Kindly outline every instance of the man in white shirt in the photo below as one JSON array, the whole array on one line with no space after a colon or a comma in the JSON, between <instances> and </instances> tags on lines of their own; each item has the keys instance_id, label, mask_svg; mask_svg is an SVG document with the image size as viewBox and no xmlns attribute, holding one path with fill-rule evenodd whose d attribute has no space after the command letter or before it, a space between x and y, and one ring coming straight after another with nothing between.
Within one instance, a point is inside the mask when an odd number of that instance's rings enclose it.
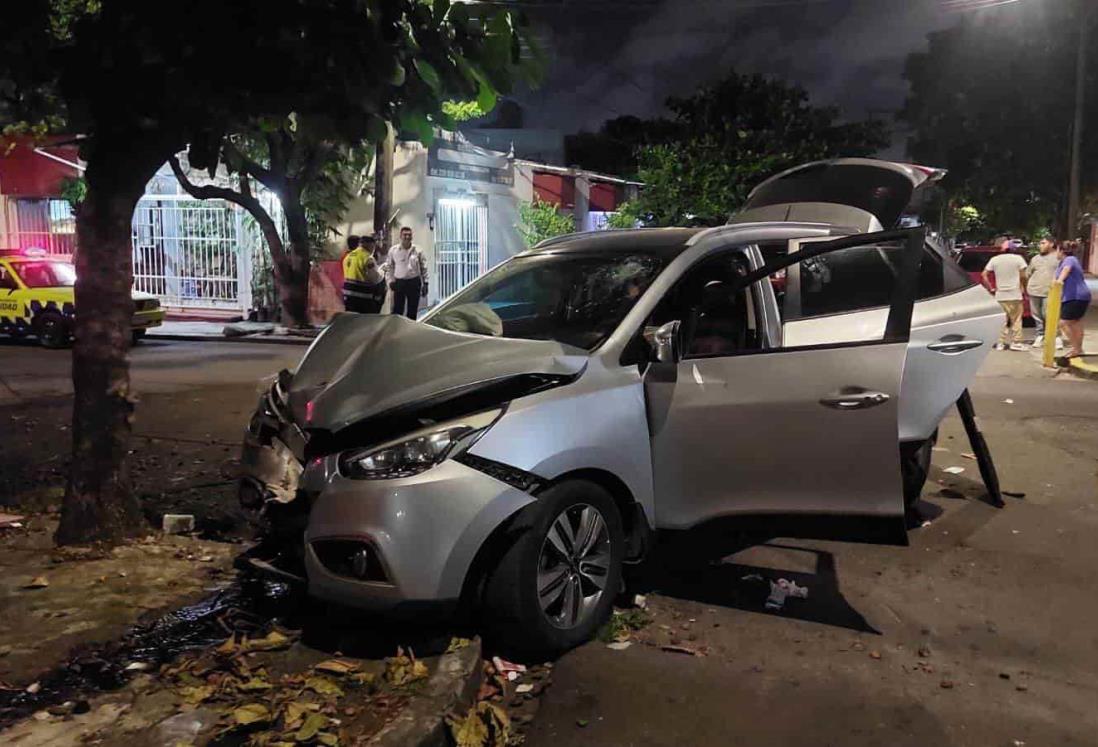
<instances>
[{"instance_id":1,"label":"man in white shirt","mask_svg":"<svg viewBox=\"0 0 1098 747\"><path fill-rule=\"evenodd\" d=\"M412 243L413 233L410 227L405 226L400 229L400 243L390 249L386 262L386 268L393 299L391 313L404 315L411 319L416 320L420 297L425 297L428 291L426 262L419 248Z\"/></svg>"},{"instance_id":2,"label":"man in white shirt","mask_svg":"<svg viewBox=\"0 0 1098 747\"><path fill-rule=\"evenodd\" d=\"M1011 350L1023 350L1027 349L1021 344L1023 304L1023 288L1027 266L1023 258L1012 251L1010 239L1000 239L1000 252L989 261L982 274L983 283L995 296L1006 316L1005 324L1000 333L999 341L994 349L1005 350L1009 342ZM994 290L989 277L994 276Z\"/></svg>"}]
</instances>

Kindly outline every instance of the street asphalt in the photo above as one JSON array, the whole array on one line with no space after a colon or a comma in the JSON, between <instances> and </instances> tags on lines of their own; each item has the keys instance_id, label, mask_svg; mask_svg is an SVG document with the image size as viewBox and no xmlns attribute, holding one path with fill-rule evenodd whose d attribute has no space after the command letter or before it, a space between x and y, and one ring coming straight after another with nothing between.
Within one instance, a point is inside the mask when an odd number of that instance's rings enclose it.
<instances>
[{"instance_id":1,"label":"street asphalt","mask_svg":"<svg viewBox=\"0 0 1098 747\"><path fill-rule=\"evenodd\" d=\"M179 391L211 385L250 384L283 368L295 366L306 350L301 346L240 342L193 342L149 339L131 350L131 374L134 387L138 394ZM25 400L71 393L71 350L44 350L32 340L18 340L0 337L0 406Z\"/></svg>"}]
</instances>

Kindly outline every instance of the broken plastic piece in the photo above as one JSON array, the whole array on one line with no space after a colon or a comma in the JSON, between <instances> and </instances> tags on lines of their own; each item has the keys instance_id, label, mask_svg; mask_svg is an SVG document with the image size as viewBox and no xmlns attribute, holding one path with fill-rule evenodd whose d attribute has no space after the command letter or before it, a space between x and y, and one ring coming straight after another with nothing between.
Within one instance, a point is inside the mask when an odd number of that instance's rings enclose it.
<instances>
[{"instance_id":1,"label":"broken plastic piece","mask_svg":"<svg viewBox=\"0 0 1098 747\"><path fill-rule=\"evenodd\" d=\"M194 531L195 527L195 519L194 515L186 514L164 514L162 521L162 531L167 534L180 534Z\"/></svg>"},{"instance_id":2,"label":"broken plastic piece","mask_svg":"<svg viewBox=\"0 0 1098 747\"><path fill-rule=\"evenodd\" d=\"M771 592L765 603L765 608L772 610L781 610L784 606L785 600L789 597L807 598L808 594L807 588L799 586L794 582L784 578L781 578L776 581L770 581Z\"/></svg>"}]
</instances>

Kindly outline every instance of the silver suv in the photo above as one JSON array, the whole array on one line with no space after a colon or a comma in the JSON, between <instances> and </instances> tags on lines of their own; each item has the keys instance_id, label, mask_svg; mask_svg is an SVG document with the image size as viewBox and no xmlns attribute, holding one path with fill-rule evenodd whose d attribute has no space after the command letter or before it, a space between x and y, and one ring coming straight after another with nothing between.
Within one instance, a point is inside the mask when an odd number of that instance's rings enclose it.
<instances>
[{"instance_id":1,"label":"silver suv","mask_svg":"<svg viewBox=\"0 0 1098 747\"><path fill-rule=\"evenodd\" d=\"M642 557L656 531L689 529L721 518L743 524L762 519L782 535L823 533L886 541L904 540L904 506L920 494L939 422L978 370L1002 322L997 303L918 229L890 231L917 187L941 175L936 170L864 159L842 159L795 168L760 185L729 225L710 229L652 229L581 234L553 239L503 263L415 322L396 316L342 314L321 334L293 373L283 372L263 399L246 435L241 501L263 512L277 555L255 559L265 569L297 575L315 597L389 613L463 601L475 603L485 624L517 647L558 651L584 641L606 620L622 583L622 563Z\"/></svg>"}]
</instances>

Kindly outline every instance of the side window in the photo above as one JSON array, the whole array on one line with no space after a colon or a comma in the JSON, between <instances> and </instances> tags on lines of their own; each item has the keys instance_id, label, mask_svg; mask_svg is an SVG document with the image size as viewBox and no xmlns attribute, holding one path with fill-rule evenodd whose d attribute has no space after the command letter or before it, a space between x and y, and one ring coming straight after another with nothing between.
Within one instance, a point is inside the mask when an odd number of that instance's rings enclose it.
<instances>
[{"instance_id":1,"label":"side window","mask_svg":"<svg viewBox=\"0 0 1098 747\"><path fill-rule=\"evenodd\" d=\"M903 243L888 243L838 249L823 255L809 258L789 267L790 290L783 305L783 322L888 306L898 277L903 248Z\"/></svg>"},{"instance_id":2,"label":"side window","mask_svg":"<svg viewBox=\"0 0 1098 747\"><path fill-rule=\"evenodd\" d=\"M668 321L677 320L681 322L685 358L715 357L758 348L760 343L758 326L753 297L749 289L737 288L736 280L747 274L750 267L745 255L740 250L722 253L704 260L690 270L668 294L652 314L646 326L646 335Z\"/></svg>"},{"instance_id":3,"label":"side window","mask_svg":"<svg viewBox=\"0 0 1098 747\"><path fill-rule=\"evenodd\" d=\"M889 306L895 290L904 246L900 242L874 245L851 247L806 260L789 268L789 276L795 278L796 298L784 298L780 300L783 322ZM923 249L915 296L916 300L933 298L971 284L964 272L944 258L928 243ZM955 272L947 274L947 267Z\"/></svg>"},{"instance_id":4,"label":"side window","mask_svg":"<svg viewBox=\"0 0 1098 747\"><path fill-rule=\"evenodd\" d=\"M0 289L16 290L17 288L16 282L6 267L0 266Z\"/></svg>"}]
</instances>

